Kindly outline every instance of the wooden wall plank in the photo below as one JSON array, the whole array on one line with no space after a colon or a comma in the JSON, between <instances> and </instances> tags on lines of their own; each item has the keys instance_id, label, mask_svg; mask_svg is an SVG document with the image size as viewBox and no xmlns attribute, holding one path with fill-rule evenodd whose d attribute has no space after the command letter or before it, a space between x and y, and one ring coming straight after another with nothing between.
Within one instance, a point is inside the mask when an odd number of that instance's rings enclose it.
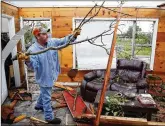
<instances>
[{"instance_id":1,"label":"wooden wall plank","mask_svg":"<svg viewBox=\"0 0 165 126\"><path fill-rule=\"evenodd\" d=\"M70 46L68 47L63 49L62 52L62 60L61 67L72 68L73 66L73 55L72 57L73 53L72 50L73 50L72 46Z\"/></svg>"},{"instance_id":2,"label":"wooden wall plank","mask_svg":"<svg viewBox=\"0 0 165 126\"><path fill-rule=\"evenodd\" d=\"M156 45L156 51L165 51L165 39L164 42L157 42Z\"/></svg>"},{"instance_id":3,"label":"wooden wall plank","mask_svg":"<svg viewBox=\"0 0 165 126\"><path fill-rule=\"evenodd\" d=\"M158 32L157 35L157 42L164 42L165 40L165 32Z\"/></svg>"},{"instance_id":4,"label":"wooden wall plank","mask_svg":"<svg viewBox=\"0 0 165 126\"><path fill-rule=\"evenodd\" d=\"M52 16L52 12L50 11L44 11L43 13L43 17L47 18L51 18Z\"/></svg>"},{"instance_id":5,"label":"wooden wall plank","mask_svg":"<svg viewBox=\"0 0 165 126\"><path fill-rule=\"evenodd\" d=\"M31 12L25 11L27 12L20 12L19 15L25 18L38 18L45 17L43 15L43 11L37 12Z\"/></svg>"},{"instance_id":6,"label":"wooden wall plank","mask_svg":"<svg viewBox=\"0 0 165 126\"><path fill-rule=\"evenodd\" d=\"M6 3L2 1L1 4L2 9L4 6L4 8L8 8L13 11L18 11L18 7L13 6Z\"/></svg>"},{"instance_id":7,"label":"wooden wall plank","mask_svg":"<svg viewBox=\"0 0 165 126\"><path fill-rule=\"evenodd\" d=\"M40 12L43 11L41 12L46 11L52 11L54 9L52 8L46 7L40 8L30 7L32 8L26 7L22 8L19 8L19 12L28 12L26 11L31 12Z\"/></svg>"},{"instance_id":8,"label":"wooden wall plank","mask_svg":"<svg viewBox=\"0 0 165 126\"><path fill-rule=\"evenodd\" d=\"M52 25L53 30L56 31L72 31L72 17L53 17L52 20L53 20Z\"/></svg>"},{"instance_id":9,"label":"wooden wall plank","mask_svg":"<svg viewBox=\"0 0 165 126\"><path fill-rule=\"evenodd\" d=\"M164 72L165 70L165 60L156 60L156 62L154 64L154 70L159 71L160 71Z\"/></svg>"},{"instance_id":10,"label":"wooden wall plank","mask_svg":"<svg viewBox=\"0 0 165 126\"><path fill-rule=\"evenodd\" d=\"M160 17L165 18L165 10L163 9L159 12L160 16Z\"/></svg>"},{"instance_id":11,"label":"wooden wall plank","mask_svg":"<svg viewBox=\"0 0 165 126\"><path fill-rule=\"evenodd\" d=\"M159 22L158 28L158 32L165 32L165 22L161 22L163 21Z\"/></svg>"},{"instance_id":12,"label":"wooden wall plank","mask_svg":"<svg viewBox=\"0 0 165 126\"><path fill-rule=\"evenodd\" d=\"M164 61L165 63L165 48L164 51L160 51L156 50L155 52L155 56L156 58L155 59L160 61Z\"/></svg>"},{"instance_id":13,"label":"wooden wall plank","mask_svg":"<svg viewBox=\"0 0 165 126\"><path fill-rule=\"evenodd\" d=\"M71 29L70 31L56 31L54 28L53 31L52 36L54 37L61 38L66 36L67 35L72 33Z\"/></svg>"}]
</instances>

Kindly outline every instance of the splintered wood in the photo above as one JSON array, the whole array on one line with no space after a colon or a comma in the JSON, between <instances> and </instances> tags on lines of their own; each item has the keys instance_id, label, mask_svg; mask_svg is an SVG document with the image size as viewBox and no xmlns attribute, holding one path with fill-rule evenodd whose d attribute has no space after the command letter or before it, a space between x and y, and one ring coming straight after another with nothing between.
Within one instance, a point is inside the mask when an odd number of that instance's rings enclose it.
<instances>
[{"instance_id":1,"label":"splintered wood","mask_svg":"<svg viewBox=\"0 0 165 126\"><path fill-rule=\"evenodd\" d=\"M16 89L9 90L9 98L12 100L17 100L30 101L32 100L32 94L28 92L26 92L28 91L22 88L21 90L21 88L19 89L14 88Z\"/></svg>"},{"instance_id":2,"label":"splintered wood","mask_svg":"<svg viewBox=\"0 0 165 126\"><path fill-rule=\"evenodd\" d=\"M65 86L61 84L57 83L55 83L54 86L60 88L71 91L73 90L71 87Z\"/></svg>"},{"instance_id":3,"label":"splintered wood","mask_svg":"<svg viewBox=\"0 0 165 126\"><path fill-rule=\"evenodd\" d=\"M51 97L52 101L56 101L57 103L52 107L55 109L60 108L67 107L67 105L63 96L62 92L60 91L56 91L58 92L53 92Z\"/></svg>"}]
</instances>

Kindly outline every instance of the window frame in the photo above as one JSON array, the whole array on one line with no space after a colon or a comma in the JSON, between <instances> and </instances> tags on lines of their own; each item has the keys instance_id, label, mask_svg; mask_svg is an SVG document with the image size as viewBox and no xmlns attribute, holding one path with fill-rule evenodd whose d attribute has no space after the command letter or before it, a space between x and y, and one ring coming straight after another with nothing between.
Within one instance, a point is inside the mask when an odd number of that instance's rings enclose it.
<instances>
[{"instance_id":1,"label":"window frame","mask_svg":"<svg viewBox=\"0 0 165 126\"><path fill-rule=\"evenodd\" d=\"M158 28L158 23L159 19L157 18L121 18L120 21L134 21L132 22L141 21L153 21L154 23L154 27L152 41L151 55L150 66L150 70L153 70L154 64L155 53L156 45L157 34ZM73 69L76 69L76 56L75 58L76 54L76 46L74 43L73 48ZM72 20L73 30L75 29L75 21L77 20L81 20L84 18L82 17L78 17L77 19L75 16ZM92 19L101 20L113 20L117 18L94 18Z\"/></svg>"}]
</instances>

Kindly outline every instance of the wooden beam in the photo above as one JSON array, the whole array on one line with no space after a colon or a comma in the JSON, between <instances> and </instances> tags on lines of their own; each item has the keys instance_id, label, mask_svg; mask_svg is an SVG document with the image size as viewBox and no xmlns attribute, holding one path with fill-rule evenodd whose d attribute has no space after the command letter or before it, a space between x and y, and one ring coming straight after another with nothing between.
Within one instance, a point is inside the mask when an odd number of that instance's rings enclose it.
<instances>
[{"instance_id":1,"label":"wooden beam","mask_svg":"<svg viewBox=\"0 0 165 126\"><path fill-rule=\"evenodd\" d=\"M54 86L60 88L71 91L74 89L72 88L67 86L63 86L63 85L56 82L55 82Z\"/></svg>"},{"instance_id":2,"label":"wooden beam","mask_svg":"<svg viewBox=\"0 0 165 126\"><path fill-rule=\"evenodd\" d=\"M156 122L148 121L147 124L149 126L165 126L165 122Z\"/></svg>"},{"instance_id":3,"label":"wooden beam","mask_svg":"<svg viewBox=\"0 0 165 126\"><path fill-rule=\"evenodd\" d=\"M121 117L111 116L107 116L101 115L100 118L100 123L104 125L105 124L116 124L120 125L124 124L125 125L129 125L138 126L138 125L142 126L147 125L147 121L146 119L136 118ZM81 116L82 120L83 118L86 119L91 120L91 121L95 119L96 117L96 115L89 114L85 114Z\"/></svg>"},{"instance_id":4,"label":"wooden beam","mask_svg":"<svg viewBox=\"0 0 165 126\"><path fill-rule=\"evenodd\" d=\"M155 122L147 121L147 119L137 118L123 117L111 116L107 116L101 115L100 118L100 123L104 125L105 124L113 124L122 125L126 125L141 126L165 126L165 123L163 122ZM97 115L89 114L84 114L80 117L76 117L80 119L85 119L89 120L93 121L91 120L95 120L96 116Z\"/></svg>"},{"instance_id":5,"label":"wooden beam","mask_svg":"<svg viewBox=\"0 0 165 126\"><path fill-rule=\"evenodd\" d=\"M95 125L97 126L99 125L100 117L101 114L104 101L105 93L109 80L110 75L110 71L112 63L113 56L114 52L114 49L116 44L117 36L117 32L120 19L120 14L122 10L122 4L121 4L119 12L120 12L117 17L117 20L114 31L113 38L112 42L111 47L110 53L107 66L106 73L104 77L105 78L104 81L103 87L101 93L100 102L98 106L97 117L96 115Z\"/></svg>"}]
</instances>

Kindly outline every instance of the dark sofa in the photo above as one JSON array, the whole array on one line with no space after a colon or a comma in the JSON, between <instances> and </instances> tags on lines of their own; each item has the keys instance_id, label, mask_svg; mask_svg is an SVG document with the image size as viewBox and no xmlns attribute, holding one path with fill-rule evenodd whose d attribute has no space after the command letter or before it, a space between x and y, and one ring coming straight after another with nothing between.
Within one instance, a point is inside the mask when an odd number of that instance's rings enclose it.
<instances>
[{"instance_id":1,"label":"dark sofa","mask_svg":"<svg viewBox=\"0 0 165 126\"><path fill-rule=\"evenodd\" d=\"M116 69L111 69L111 75L109 78L109 83L107 87L107 90L114 90L120 92L132 92L137 93L142 92L144 93L148 86L146 80L145 75L146 77L146 72L145 72L147 65L145 62L137 60L117 59ZM94 102L96 96L98 91L102 89L103 85L105 70L96 70L98 71L93 71L88 73L84 75L84 79L82 80L81 89L80 87L81 93L81 95L85 101Z\"/></svg>"}]
</instances>

